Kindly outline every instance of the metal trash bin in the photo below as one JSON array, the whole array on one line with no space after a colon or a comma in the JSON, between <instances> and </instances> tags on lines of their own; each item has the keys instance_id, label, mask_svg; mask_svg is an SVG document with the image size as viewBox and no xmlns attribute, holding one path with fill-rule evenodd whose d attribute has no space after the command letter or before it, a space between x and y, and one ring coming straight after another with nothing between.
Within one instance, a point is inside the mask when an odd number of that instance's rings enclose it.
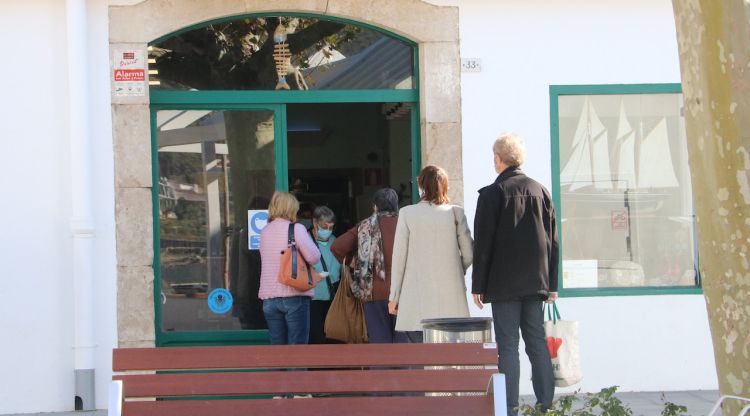
<instances>
[{"instance_id":1,"label":"metal trash bin","mask_svg":"<svg viewBox=\"0 0 750 416\"><path fill-rule=\"evenodd\" d=\"M424 343L483 343L492 341L491 336L492 318L486 317L471 317L467 318L442 318L422 319Z\"/></svg>"},{"instance_id":2,"label":"metal trash bin","mask_svg":"<svg viewBox=\"0 0 750 416\"><path fill-rule=\"evenodd\" d=\"M467 318L441 318L423 319L421 322L423 326L423 343L487 343L492 342L491 328L493 320L488 317L471 317ZM441 393L434 392L425 394L428 396L469 396L484 395L484 392L451 392ZM460 369L480 369L484 366L451 366L451 368ZM445 368L445 366L431 366L425 368L432 369L438 369Z\"/></svg>"}]
</instances>

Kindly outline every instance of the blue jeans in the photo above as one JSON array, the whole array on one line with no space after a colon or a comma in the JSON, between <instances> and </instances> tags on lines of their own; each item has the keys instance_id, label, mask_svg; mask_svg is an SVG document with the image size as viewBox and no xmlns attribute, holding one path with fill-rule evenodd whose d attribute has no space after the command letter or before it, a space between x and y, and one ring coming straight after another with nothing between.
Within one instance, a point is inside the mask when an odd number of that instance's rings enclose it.
<instances>
[{"instance_id":1,"label":"blue jeans","mask_svg":"<svg viewBox=\"0 0 750 416\"><path fill-rule=\"evenodd\" d=\"M266 299L263 302L263 311L269 330L270 340L272 345L296 344L307 344L309 338L310 316L310 308L311 298L307 296L294 296L292 297L281 297Z\"/></svg>"},{"instance_id":2,"label":"blue jeans","mask_svg":"<svg viewBox=\"0 0 750 416\"><path fill-rule=\"evenodd\" d=\"M518 411L513 408L518 407L520 370L519 353L519 328L524 340L526 353L529 358L532 369L532 383L537 401L537 406L544 408L549 408L553 399L554 391L554 377L543 326L543 302L539 296L533 295L492 303L492 310L499 358L498 363L499 372L505 374L507 407L509 416L516 416Z\"/></svg>"}]
</instances>

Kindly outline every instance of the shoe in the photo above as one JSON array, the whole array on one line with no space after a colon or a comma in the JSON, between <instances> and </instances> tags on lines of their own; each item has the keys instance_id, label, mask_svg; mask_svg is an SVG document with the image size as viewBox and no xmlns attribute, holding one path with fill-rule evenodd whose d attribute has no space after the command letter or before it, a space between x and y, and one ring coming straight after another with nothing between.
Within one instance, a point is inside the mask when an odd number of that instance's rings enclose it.
<instances>
[{"instance_id":1,"label":"shoe","mask_svg":"<svg viewBox=\"0 0 750 416\"><path fill-rule=\"evenodd\" d=\"M275 395L271 398L274 399L282 399L285 397L280 395L279 395Z\"/></svg>"},{"instance_id":2,"label":"shoe","mask_svg":"<svg viewBox=\"0 0 750 416\"><path fill-rule=\"evenodd\" d=\"M297 394L293 395L294 400L295 399L302 398L310 398L314 397L310 394Z\"/></svg>"}]
</instances>

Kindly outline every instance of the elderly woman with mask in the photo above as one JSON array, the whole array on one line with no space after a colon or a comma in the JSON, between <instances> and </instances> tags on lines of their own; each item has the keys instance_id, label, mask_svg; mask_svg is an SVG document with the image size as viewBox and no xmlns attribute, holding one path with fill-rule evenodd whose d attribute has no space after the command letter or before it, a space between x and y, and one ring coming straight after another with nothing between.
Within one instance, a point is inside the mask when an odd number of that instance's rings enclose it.
<instances>
[{"instance_id":1,"label":"elderly woman with mask","mask_svg":"<svg viewBox=\"0 0 750 416\"><path fill-rule=\"evenodd\" d=\"M326 342L324 328L326 317L335 293L335 286L340 279L340 264L331 251L331 245L335 242L336 238L332 233L336 220L336 216L328 206L319 206L314 209L312 220L312 226L310 233L321 254L320 262L313 266L320 275L325 277L323 281L319 282L314 289L314 296L311 304L310 317L310 344L322 344Z\"/></svg>"},{"instance_id":2,"label":"elderly woman with mask","mask_svg":"<svg viewBox=\"0 0 750 416\"><path fill-rule=\"evenodd\" d=\"M370 343L389 343L405 341L395 333L395 316L388 314L388 298L390 291L391 260L393 253L393 245L398 216L398 197L396 191L390 188L382 188L373 194L373 214L340 236L331 246L331 250L339 261L355 259L355 266L352 276L354 294L365 301L364 306L365 321Z\"/></svg>"}]
</instances>

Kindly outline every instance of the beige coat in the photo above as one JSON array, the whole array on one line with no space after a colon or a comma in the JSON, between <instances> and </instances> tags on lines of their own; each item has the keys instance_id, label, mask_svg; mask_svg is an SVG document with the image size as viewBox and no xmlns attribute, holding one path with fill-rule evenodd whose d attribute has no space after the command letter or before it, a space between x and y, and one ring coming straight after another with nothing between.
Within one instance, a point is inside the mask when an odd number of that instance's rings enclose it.
<instances>
[{"instance_id":1,"label":"beige coat","mask_svg":"<svg viewBox=\"0 0 750 416\"><path fill-rule=\"evenodd\" d=\"M420 320L430 318L469 317L464 276L473 259L472 240L466 217L462 208L449 205L435 205L424 202L402 208L399 214L394 243L391 274L391 284L389 300L398 303L396 331L422 331Z\"/></svg>"}]
</instances>

